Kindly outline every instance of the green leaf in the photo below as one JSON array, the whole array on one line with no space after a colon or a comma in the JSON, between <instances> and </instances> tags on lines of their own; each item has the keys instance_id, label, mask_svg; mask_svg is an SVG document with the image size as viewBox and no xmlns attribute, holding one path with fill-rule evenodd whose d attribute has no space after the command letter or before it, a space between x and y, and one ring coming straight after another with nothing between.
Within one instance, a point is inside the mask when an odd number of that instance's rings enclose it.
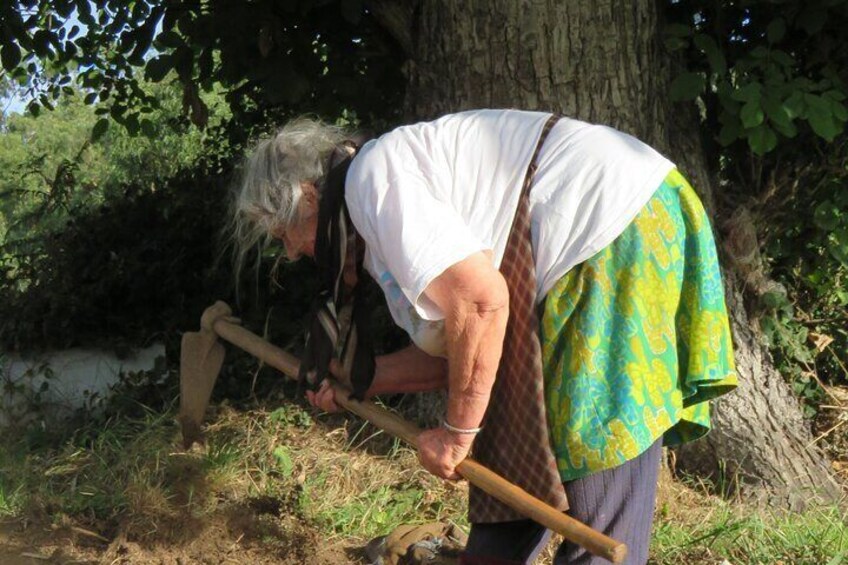
<instances>
[{"instance_id":1,"label":"green leaf","mask_svg":"<svg viewBox=\"0 0 848 565\"><path fill-rule=\"evenodd\" d=\"M834 99L830 98L830 104L831 110L835 118L840 121L844 122L848 121L848 109L846 109L845 105L838 101Z\"/></svg>"},{"instance_id":2,"label":"green leaf","mask_svg":"<svg viewBox=\"0 0 848 565\"><path fill-rule=\"evenodd\" d=\"M805 117L806 113L806 103L805 105L803 94L801 90L796 90L784 101L783 106L791 119L798 117Z\"/></svg>"},{"instance_id":3,"label":"green leaf","mask_svg":"<svg viewBox=\"0 0 848 565\"><path fill-rule=\"evenodd\" d=\"M87 105L92 105L97 99L97 93L93 92L88 94L87 94L84 99L84 103Z\"/></svg>"},{"instance_id":4,"label":"green leaf","mask_svg":"<svg viewBox=\"0 0 848 565\"><path fill-rule=\"evenodd\" d=\"M172 55L162 55L150 60L147 64L145 70L146 78L154 82L160 82L172 68L173 64Z\"/></svg>"},{"instance_id":5,"label":"green leaf","mask_svg":"<svg viewBox=\"0 0 848 565\"><path fill-rule=\"evenodd\" d=\"M764 114L760 100L750 100L742 108L740 112L740 118L744 127L747 129L753 128L763 123L764 119Z\"/></svg>"},{"instance_id":6,"label":"green leaf","mask_svg":"<svg viewBox=\"0 0 848 565\"><path fill-rule=\"evenodd\" d=\"M682 101L695 99L704 89L705 83L705 78L702 73L686 72L680 75L673 80L670 86L670 96L673 101Z\"/></svg>"},{"instance_id":7,"label":"green leaf","mask_svg":"<svg viewBox=\"0 0 848 565\"><path fill-rule=\"evenodd\" d=\"M836 204L841 208L848 208L848 190L844 190L842 185L838 179L840 177L834 177L834 183L831 189L833 192L831 193L834 199Z\"/></svg>"},{"instance_id":8,"label":"green leaf","mask_svg":"<svg viewBox=\"0 0 848 565\"><path fill-rule=\"evenodd\" d=\"M133 137L137 136L140 129L140 125L137 114L132 114L127 116L124 125L128 133Z\"/></svg>"},{"instance_id":9,"label":"green leaf","mask_svg":"<svg viewBox=\"0 0 848 565\"><path fill-rule=\"evenodd\" d=\"M689 39L685 37L666 36L663 43L668 51L672 52L682 50L688 48L689 44Z\"/></svg>"},{"instance_id":10,"label":"green leaf","mask_svg":"<svg viewBox=\"0 0 848 565\"><path fill-rule=\"evenodd\" d=\"M781 18L777 18L770 23L767 28L767 39L770 44L774 44L780 41L785 36L786 30L786 22Z\"/></svg>"},{"instance_id":11,"label":"green leaf","mask_svg":"<svg viewBox=\"0 0 848 565\"><path fill-rule=\"evenodd\" d=\"M831 200L825 200L818 205L814 211L814 222L817 227L823 230L832 231L836 229L840 223L839 210Z\"/></svg>"},{"instance_id":12,"label":"green leaf","mask_svg":"<svg viewBox=\"0 0 848 565\"><path fill-rule=\"evenodd\" d=\"M743 102L757 101L761 98L762 84L758 82L751 82L737 89L731 93L731 98L738 101Z\"/></svg>"},{"instance_id":13,"label":"green leaf","mask_svg":"<svg viewBox=\"0 0 848 565\"><path fill-rule=\"evenodd\" d=\"M797 135L798 131L797 127L792 121L787 124L778 123L772 121L771 124L779 133L788 138L793 138Z\"/></svg>"},{"instance_id":14,"label":"green leaf","mask_svg":"<svg viewBox=\"0 0 848 565\"><path fill-rule=\"evenodd\" d=\"M174 31L165 31L156 36L155 42L160 46L174 49L184 45L184 41L181 35Z\"/></svg>"},{"instance_id":15,"label":"green leaf","mask_svg":"<svg viewBox=\"0 0 848 565\"><path fill-rule=\"evenodd\" d=\"M772 316L764 316L760 318L760 326L768 345L772 346L775 344L778 327L776 322Z\"/></svg>"},{"instance_id":16,"label":"green leaf","mask_svg":"<svg viewBox=\"0 0 848 565\"><path fill-rule=\"evenodd\" d=\"M109 125L109 120L105 118L101 118L101 119L97 121L92 130L91 136L92 142L95 142L101 138L105 133L108 129Z\"/></svg>"},{"instance_id":17,"label":"green leaf","mask_svg":"<svg viewBox=\"0 0 848 565\"><path fill-rule=\"evenodd\" d=\"M68 18L73 10L73 3L69 0L53 0L53 6L59 15L66 19Z\"/></svg>"},{"instance_id":18,"label":"green leaf","mask_svg":"<svg viewBox=\"0 0 848 565\"><path fill-rule=\"evenodd\" d=\"M794 137L797 133L797 129L793 122L789 112L783 104L778 100L768 95L762 99L762 106L772 126L779 132L787 137Z\"/></svg>"},{"instance_id":19,"label":"green leaf","mask_svg":"<svg viewBox=\"0 0 848 565\"><path fill-rule=\"evenodd\" d=\"M177 72L180 77L184 81L190 80L192 76L193 62L193 53L191 49L187 47L180 47L173 53L173 67Z\"/></svg>"},{"instance_id":20,"label":"green leaf","mask_svg":"<svg viewBox=\"0 0 848 565\"><path fill-rule=\"evenodd\" d=\"M770 53L769 49L763 46L758 46L751 51L750 54L753 58L758 59L764 59L769 57Z\"/></svg>"},{"instance_id":21,"label":"green leaf","mask_svg":"<svg viewBox=\"0 0 848 565\"><path fill-rule=\"evenodd\" d=\"M834 114L829 101L819 96L812 94L804 94L804 100L808 107L807 118L813 130L816 134L829 142L833 140L843 129L841 124L837 125Z\"/></svg>"},{"instance_id":22,"label":"green leaf","mask_svg":"<svg viewBox=\"0 0 848 565\"><path fill-rule=\"evenodd\" d=\"M84 24L90 27L94 25L95 21L92 14L91 9L91 5L89 0L77 0L76 4L77 10L78 19Z\"/></svg>"},{"instance_id":23,"label":"green leaf","mask_svg":"<svg viewBox=\"0 0 848 565\"><path fill-rule=\"evenodd\" d=\"M830 241L828 246L828 250L831 255L845 266L848 267L848 229L844 228L840 228L831 233Z\"/></svg>"},{"instance_id":24,"label":"green leaf","mask_svg":"<svg viewBox=\"0 0 848 565\"><path fill-rule=\"evenodd\" d=\"M771 56L772 60L781 65L785 67L790 68L795 65L795 61L790 54L784 51L777 49L773 49L771 52Z\"/></svg>"},{"instance_id":25,"label":"green leaf","mask_svg":"<svg viewBox=\"0 0 848 565\"><path fill-rule=\"evenodd\" d=\"M0 50L0 57L3 67L6 71L10 72L17 67L21 60L21 53L19 47L14 43L10 42L4 44Z\"/></svg>"},{"instance_id":26,"label":"green leaf","mask_svg":"<svg viewBox=\"0 0 848 565\"><path fill-rule=\"evenodd\" d=\"M832 236L835 242L844 247L848 247L848 228L842 227L833 231Z\"/></svg>"},{"instance_id":27,"label":"green leaf","mask_svg":"<svg viewBox=\"0 0 848 565\"><path fill-rule=\"evenodd\" d=\"M830 99L840 102L844 101L848 96L843 92L834 88L823 93L823 96Z\"/></svg>"},{"instance_id":28,"label":"green leaf","mask_svg":"<svg viewBox=\"0 0 848 565\"><path fill-rule=\"evenodd\" d=\"M705 34L696 34L694 37L694 42L697 48L703 52L707 57L712 72L719 76L725 74L727 67L726 60L717 43L713 38Z\"/></svg>"},{"instance_id":29,"label":"green leaf","mask_svg":"<svg viewBox=\"0 0 848 565\"><path fill-rule=\"evenodd\" d=\"M761 297L762 302L766 307L775 310L790 304L785 292L775 291L766 291Z\"/></svg>"},{"instance_id":30,"label":"green leaf","mask_svg":"<svg viewBox=\"0 0 848 565\"><path fill-rule=\"evenodd\" d=\"M763 155L769 152L775 148L777 144L777 136L771 128L765 124L761 124L748 133L748 142L751 149L756 155Z\"/></svg>"},{"instance_id":31,"label":"green leaf","mask_svg":"<svg viewBox=\"0 0 848 565\"><path fill-rule=\"evenodd\" d=\"M50 48L50 33L43 29L36 32L33 36L33 45L35 53L41 58L44 59L48 57L51 53Z\"/></svg>"},{"instance_id":32,"label":"green leaf","mask_svg":"<svg viewBox=\"0 0 848 565\"><path fill-rule=\"evenodd\" d=\"M278 472L285 477L290 477L294 469L294 464L289 451L285 446L278 446L273 450L272 454L275 460Z\"/></svg>"},{"instance_id":33,"label":"green leaf","mask_svg":"<svg viewBox=\"0 0 848 565\"><path fill-rule=\"evenodd\" d=\"M150 119L145 118L141 120L140 125L141 131L145 137L152 139L156 136L156 129L153 123Z\"/></svg>"}]
</instances>

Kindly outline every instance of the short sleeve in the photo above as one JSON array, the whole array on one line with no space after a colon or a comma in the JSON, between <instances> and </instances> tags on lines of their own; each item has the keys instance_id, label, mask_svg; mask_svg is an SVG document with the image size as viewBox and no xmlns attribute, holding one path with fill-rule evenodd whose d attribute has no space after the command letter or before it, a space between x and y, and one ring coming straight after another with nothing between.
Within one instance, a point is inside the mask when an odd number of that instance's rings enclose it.
<instances>
[{"instance_id":1,"label":"short sleeve","mask_svg":"<svg viewBox=\"0 0 848 565\"><path fill-rule=\"evenodd\" d=\"M438 320L445 317L439 308L422 294L430 283L448 268L475 253L490 248L471 232L467 224L448 199L436 194L448 194L444 187L436 186L437 178L403 162L404 155L388 155L385 149L378 146L379 142L371 142L364 147L351 164L346 180L346 200L352 221L372 254L384 264L418 314L425 320Z\"/></svg>"}]
</instances>

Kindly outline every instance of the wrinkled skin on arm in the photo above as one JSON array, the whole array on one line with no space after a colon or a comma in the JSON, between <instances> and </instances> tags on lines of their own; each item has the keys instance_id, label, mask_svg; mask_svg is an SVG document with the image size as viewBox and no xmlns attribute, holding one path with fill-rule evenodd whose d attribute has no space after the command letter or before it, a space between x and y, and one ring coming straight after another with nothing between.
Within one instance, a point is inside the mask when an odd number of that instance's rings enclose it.
<instances>
[{"instance_id":1,"label":"wrinkled skin on arm","mask_svg":"<svg viewBox=\"0 0 848 565\"><path fill-rule=\"evenodd\" d=\"M509 309L508 289L504 277L493 267L489 253L479 252L447 269L428 286L424 293L445 313L445 328L448 353L448 404L445 419L453 426L459 428L474 428L480 425L488 405L501 355ZM468 455L474 435L457 434L440 427L423 432L419 437L419 460L426 469L437 476L450 479L460 478L454 468Z\"/></svg>"},{"instance_id":2,"label":"wrinkled skin on arm","mask_svg":"<svg viewBox=\"0 0 848 565\"><path fill-rule=\"evenodd\" d=\"M370 397L380 393L418 392L448 387L447 422L458 428L475 428L480 425L486 410L500 359L509 309L508 293L505 280L492 264L490 254L481 251L449 267L425 289L425 294L445 313L445 327L448 361L430 356L413 346L392 354L378 357L374 382L366 394ZM440 427L424 431L419 437L419 459L424 467L433 474L446 479L457 479L456 466L467 456L474 438L472 434L457 434ZM331 388L324 386L316 392L307 391L310 403L329 411L338 411Z\"/></svg>"}]
</instances>

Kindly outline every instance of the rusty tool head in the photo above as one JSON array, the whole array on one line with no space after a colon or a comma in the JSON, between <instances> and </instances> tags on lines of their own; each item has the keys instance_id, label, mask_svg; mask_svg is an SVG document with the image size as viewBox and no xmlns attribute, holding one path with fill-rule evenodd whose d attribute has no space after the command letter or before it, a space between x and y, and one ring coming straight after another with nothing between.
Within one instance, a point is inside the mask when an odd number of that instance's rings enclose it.
<instances>
[{"instance_id":1,"label":"rusty tool head","mask_svg":"<svg viewBox=\"0 0 848 565\"><path fill-rule=\"evenodd\" d=\"M204 439L201 427L211 394L224 360L225 350L214 330L214 323L221 318L231 321L236 321L229 306L223 302L219 301L205 310L201 318L200 330L196 332L185 332L182 338L180 360L180 406L178 418L181 426L184 446L188 450L195 442L203 444Z\"/></svg>"}]
</instances>

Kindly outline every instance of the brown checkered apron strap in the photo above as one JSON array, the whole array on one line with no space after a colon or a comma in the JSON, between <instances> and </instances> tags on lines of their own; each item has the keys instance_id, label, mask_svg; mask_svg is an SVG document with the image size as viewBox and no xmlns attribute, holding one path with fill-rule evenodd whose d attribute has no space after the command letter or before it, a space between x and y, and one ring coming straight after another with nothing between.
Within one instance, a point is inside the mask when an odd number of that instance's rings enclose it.
<instances>
[{"instance_id":1,"label":"brown checkered apron strap","mask_svg":"<svg viewBox=\"0 0 848 565\"><path fill-rule=\"evenodd\" d=\"M553 114L544 125L526 173L500 270L509 287L510 311L501 360L487 412L484 429L474 442L473 453L478 461L533 495L558 509L565 510L568 505L550 442L545 409L539 326L535 305L536 293L535 265L531 241L529 195L541 147L559 116ZM469 521L473 523L501 522L526 518L514 510L472 486L470 490Z\"/></svg>"}]
</instances>

